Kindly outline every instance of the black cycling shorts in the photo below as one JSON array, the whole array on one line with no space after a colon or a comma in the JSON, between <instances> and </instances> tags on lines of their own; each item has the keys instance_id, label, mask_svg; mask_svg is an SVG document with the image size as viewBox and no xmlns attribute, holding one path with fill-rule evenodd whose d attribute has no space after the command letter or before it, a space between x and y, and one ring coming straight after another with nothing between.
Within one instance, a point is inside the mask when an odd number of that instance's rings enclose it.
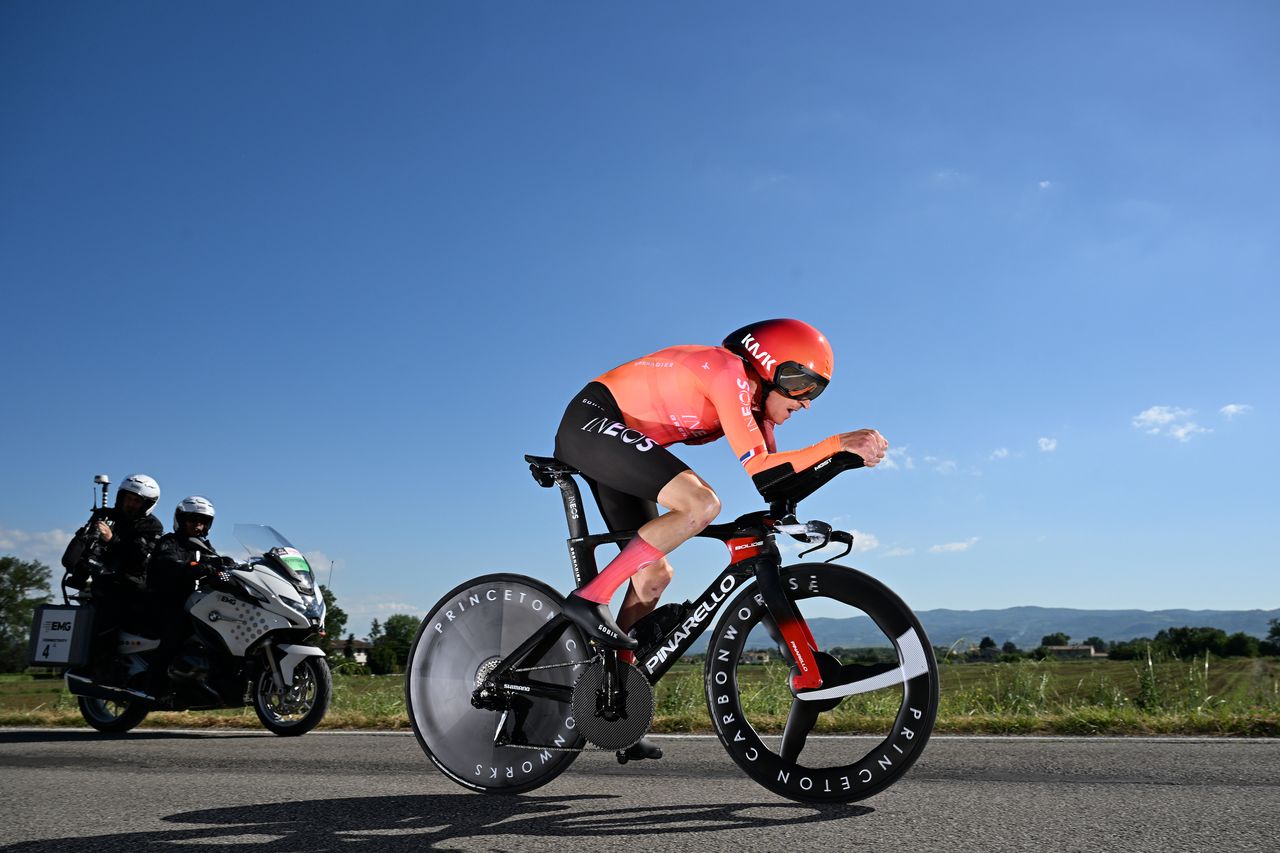
<instances>
[{"instance_id":1,"label":"black cycling shorts","mask_svg":"<svg viewBox=\"0 0 1280 853\"><path fill-rule=\"evenodd\" d=\"M655 498L666 484L690 466L638 430L628 428L610 391L602 383L590 382L568 405L556 435L554 456L579 470L590 487L609 531L636 529L659 515Z\"/></svg>"}]
</instances>

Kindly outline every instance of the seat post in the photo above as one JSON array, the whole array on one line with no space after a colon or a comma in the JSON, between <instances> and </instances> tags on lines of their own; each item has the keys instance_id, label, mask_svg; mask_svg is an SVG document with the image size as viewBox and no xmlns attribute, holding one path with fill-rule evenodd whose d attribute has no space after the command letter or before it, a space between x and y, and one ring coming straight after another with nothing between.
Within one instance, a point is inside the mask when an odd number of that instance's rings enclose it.
<instances>
[{"instance_id":1,"label":"seat post","mask_svg":"<svg viewBox=\"0 0 1280 853\"><path fill-rule=\"evenodd\" d=\"M572 475L558 473L553 475L556 484L560 490L570 537L576 539L585 538L589 533L578 486Z\"/></svg>"},{"instance_id":2,"label":"seat post","mask_svg":"<svg viewBox=\"0 0 1280 853\"><path fill-rule=\"evenodd\" d=\"M582 504L580 490L572 474L566 473L553 474L556 484L560 489L569 531L567 543L572 568L577 588L582 586L597 576L599 570L594 555L595 544L591 541L584 508Z\"/></svg>"}]
</instances>

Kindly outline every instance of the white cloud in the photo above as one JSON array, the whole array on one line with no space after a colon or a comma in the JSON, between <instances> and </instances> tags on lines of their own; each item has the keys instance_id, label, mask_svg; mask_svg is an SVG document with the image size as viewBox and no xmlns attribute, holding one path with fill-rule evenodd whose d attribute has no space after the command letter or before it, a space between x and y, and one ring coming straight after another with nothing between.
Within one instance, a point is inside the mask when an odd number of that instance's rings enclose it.
<instances>
[{"instance_id":1,"label":"white cloud","mask_svg":"<svg viewBox=\"0 0 1280 853\"><path fill-rule=\"evenodd\" d=\"M1053 189L1055 186L1053 182L1049 180L1042 180L1038 182L1038 188L1043 191L1047 191Z\"/></svg>"},{"instance_id":2,"label":"white cloud","mask_svg":"<svg viewBox=\"0 0 1280 853\"><path fill-rule=\"evenodd\" d=\"M915 548L901 547L894 547L883 553L883 557L900 557L913 555L915 552Z\"/></svg>"},{"instance_id":3,"label":"white cloud","mask_svg":"<svg viewBox=\"0 0 1280 853\"><path fill-rule=\"evenodd\" d=\"M963 552L969 549L979 541L979 537L972 537L966 541L949 543L931 546L929 550L932 553L950 553Z\"/></svg>"},{"instance_id":4,"label":"white cloud","mask_svg":"<svg viewBox=\"0 0 1280 853\"><path fill-rule=\"evenodd\" d=\"M1193 422L1187 422L1174 425L1168 429L1167 434L1181 442L1188 442L1192 436L1198 433L1207 433L1213 431L1202 427Z\"/></svg>"},{"instance_id":5,"label":"white cloud","mask_svg":"<svg viewBox=\"0 0 1280 853\"><path fill-rule=\"evenodd\" d=\"M30 532L18 529L0 527L0 551L23 560L35 560L51 567L54 581L60 576L61 568L60 559L73 534L59 529L48 531Z\"/></svg>"},{"instance_id":6,"label":"white cloud","mask_svg":"<svg viewBox=\"0 0 1280 853\"><path fill-rule=\"evenodd\" d=\"M865 552L873 550L880 546L878 539L872 534L853 529L849 531L854 537L853 548L853 552Z\"/></svg>"},{"instance_id":7,"label":"white cloud","mask_svg":"<svg viewBox=\"0 0 1280 853\"><path fill-rule=\"evenodd\" d=\"M925 456L924 462L932 466L935 472L947 475L955 473L957 469L957 465L954 461L932 456Z\"/></svg>"},{"instance_id":8,"label":"white cloud","mask_svg":"<svg viewBox=\"0 0 1280 853\"><path fill-rule=\"evenodd\" d=\"M1058 444L1057 438L1042 437L1038 439L1038 445L1041 452L1050 453L1056 451Z\"/></svg>"},{"instance_id":9,"label":"white cloud","mask_svg":"<svg viewBox=\"0 0 1280 853\"><path fill-rule=\"evenodd\" d=\"M1195 414L1195 410L1164 406L1153 406L1133 418L1132 423L1135 428L1141 429L1149 435L1167 435L1180 442L1188 442L1194 434L1213 432L1191 420L1191 416Z\"/></svg>"},{"instance_id":10,"label":"white cloud","mask_svg":"<svg viewBox=\"0 0 1280 853\"><path fill-rule=\"evenodd\" d=\"M914 469L914 459L910 456L906 447L901 448L890 448L881 462L877 467L889 470L896 470L903 468L910 470Z\"/></svg>"},{"instance_id":11,"label":"white cloud","mask_svg":"<svg viewBox=\"0 0 1280 853\"><path fill-rule=\"evenodd\" d=\"M933 173L930 177L930 183L937 188L950 190L963 188L971 185L976 181L973 176L954 169L942 169Z\"/></svg>"},{"instance_id":12,"label":"white cloud","mask_svg":"<svg viewBox=\"0 0 1280 853\"><path fill-rule=\"evenodd\" d=\"M332 573L345 568L345 561L333 558L321 551L306 551L304 555L312 569L318 581L328 586Z\"/></svg>"},{"instance_id":13,"label":"white cloud","mask_svg":"<svg viewBox=\"0 0 1280 853\"><path fill-rule=\"evenodd\" d=\"M1244 414L1252 410L1252 406L1248 404L1236 404L1232 403L1222 407L1219 411L1223 415L1230 420L1239 415Z\"/></svg>"},{"instance_id":14,"label":"white cloud","mask_svg":"<svg viewBox=\"0 0 1280 853\"><path fill-rule=\"evenodd\" d=\"M1194 414L1194 410L1181 409L1167 406L1153 406L1133 418L1132 422L1135 427L1144 429L1154 434L1158 434L1163 427L1177 420L1186 418Z\"/></svg>"},{"instance_id":15,"label":"white cloud","mask_svg":"<svg viewBox=\"0 0 1280 853\"><path fill-rule=\"evenodd\" d=\"M999 448L992 452L989 458L993 460L1009 458L1010 452L1007 448Z\"/></svg>"}]
</instances>

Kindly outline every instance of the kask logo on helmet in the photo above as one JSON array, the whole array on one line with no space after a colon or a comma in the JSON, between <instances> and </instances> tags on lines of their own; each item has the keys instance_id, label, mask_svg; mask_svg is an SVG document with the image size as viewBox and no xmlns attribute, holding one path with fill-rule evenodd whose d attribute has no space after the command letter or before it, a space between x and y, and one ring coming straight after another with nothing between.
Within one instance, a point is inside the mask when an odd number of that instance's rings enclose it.
<instances>
[{"instance_id":1,"label":"kask logo on helmet","mask_svg":"<svg viewBox=\"0 0 1280 853\"><path fill-rule=\"evenodd\" d=\"M742 338L741 343L744 348L752 357L760 362L765 372L771 374L778 360L767 351L762 350L760 343L749 333Z\"/></svg>"}]
</instances>

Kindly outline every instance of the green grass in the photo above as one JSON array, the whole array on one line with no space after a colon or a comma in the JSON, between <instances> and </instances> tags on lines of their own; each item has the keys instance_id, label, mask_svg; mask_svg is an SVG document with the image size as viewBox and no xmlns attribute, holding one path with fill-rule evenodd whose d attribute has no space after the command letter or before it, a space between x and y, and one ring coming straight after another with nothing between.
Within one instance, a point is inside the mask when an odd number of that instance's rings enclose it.
<instances>
[{"instance_id":1,"label":"green grass","mask_svg":"<svg viewBox=\"0 0 1280 853\"><path fill-rule=\"evenodd\" d=\"M1275 659L1197 659L1193 661L1061 661L944 665L939 669L942 694L936 732L957 733L1280 736L1280 662ZM404 704L402 676L334 675L334 702L322 727L404 729L409 726ZM60 680L0 675L0 725L85 725ZM655 732L708 732L701 667L679 663L657 687ZM780 731L791 703L784 667L774 664L742 669L740 687L755 726ZM849 698L819 719L819 732L882 731L892 720L898 696L887 690ZM258 727L255 715L248 708L223 711L151 714L143 725L161 726Z\"/></svg>"}]
</instances>

